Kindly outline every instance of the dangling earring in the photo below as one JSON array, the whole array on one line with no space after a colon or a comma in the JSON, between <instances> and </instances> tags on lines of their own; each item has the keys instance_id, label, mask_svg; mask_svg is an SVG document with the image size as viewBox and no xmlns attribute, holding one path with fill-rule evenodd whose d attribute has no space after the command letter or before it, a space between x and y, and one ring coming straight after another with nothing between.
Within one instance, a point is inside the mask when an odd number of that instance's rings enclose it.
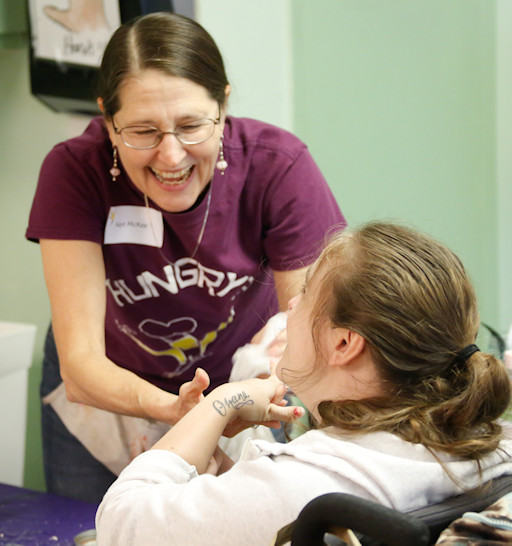
<instances>
[{"instance_id":1,"label":"dangling earring","mask_svg":"<svg viewBox=\"0 0 512 546\"><path fill-rule=\"evenodd\" d=\"M118 177L121 173L120 169L118 168L117 151L117 147L113 146L113 165L109 172L111 172L110 173L112 177L112 181L116 181L117 175Z\"/></svg>"},{"instance_id":2,"label":"dangling earring","mask_svg":"<svg viewBox=\"0 0 512 546\"><path fill-rule=\"evenodd\" d=\"M219 155L219 159L216 164L217 169L219 169L221 173L221 175L224 175L224 173L228 166L228 164L224 157L223 148L223 136L222 134L220 141Z\"/></svg>"}]
</instances>

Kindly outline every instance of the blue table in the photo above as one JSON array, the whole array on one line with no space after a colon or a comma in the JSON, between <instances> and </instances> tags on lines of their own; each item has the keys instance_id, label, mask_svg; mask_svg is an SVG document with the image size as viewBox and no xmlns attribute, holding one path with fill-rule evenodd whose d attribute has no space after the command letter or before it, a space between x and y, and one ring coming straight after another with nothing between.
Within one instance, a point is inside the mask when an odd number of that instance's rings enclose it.
<instances>
[{"instance_id":1,"label":"blue table","mask_svg":"<svg viewBox=\"0 0 512 546\"><path fill-rule=\"evenodd\" d=\"M92 504L51 494L43 493L4 484L0 484L0 545L19 546L74 546L73 538L78 534L89 529L94 529L94 521L97 505Z\"/></svg>"}]
</instances>

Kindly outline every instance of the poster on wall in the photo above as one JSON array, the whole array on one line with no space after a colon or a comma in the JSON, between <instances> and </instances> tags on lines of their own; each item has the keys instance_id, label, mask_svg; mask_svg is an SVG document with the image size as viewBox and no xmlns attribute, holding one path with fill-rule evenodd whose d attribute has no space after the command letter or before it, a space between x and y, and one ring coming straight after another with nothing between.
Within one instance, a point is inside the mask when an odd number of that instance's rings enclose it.
<instances>
[{"instance_id":1,"label":"poster on wall","mask_svg":"<svg viewBox=\"0 0 512 546\"><path fill-rule=\"evenodd\" d=\"M104 50L113 33L119 26L135 17L159 11L169 11L193 17L195 0L28 0L30 28L30 78L32 95L56 112L68 112L91 115L96 115L100 113L96 102L95 85Z\"/></svg>"},{"instance_id":2,"label":"poster on wall","mask_svg":"<svg viewBox=\"0 0 512 546\"><path fill-rule=\"evenodd\" d=\"M66 64L98 67L105 47L113 32L121 24L121 16L118 2L110 0L29 0L31 32L33 54L36 59L42 59L55 62L59 65Z\"/></svg>"}]
</instances>

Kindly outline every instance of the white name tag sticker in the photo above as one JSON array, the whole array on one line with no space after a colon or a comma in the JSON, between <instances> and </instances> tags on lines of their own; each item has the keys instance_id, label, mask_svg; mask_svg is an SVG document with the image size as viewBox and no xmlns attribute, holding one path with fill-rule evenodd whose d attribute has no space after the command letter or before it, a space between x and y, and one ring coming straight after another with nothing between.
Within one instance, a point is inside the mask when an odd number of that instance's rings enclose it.
<instances>
[{"instance_id":1,"label":"white name tag sticker","mask_svg":"<svg viewBox=\"0 0 512 546\"><path fill-rule=\"evenodd\" d=\"M104 239L104 244L119 244L126 243L139 244L161 248L163 244L163 236L164 234L162 213L152 208L139 206L115 206L110 208L109 214L105 228Z\"/></svg>"}]
</instances>

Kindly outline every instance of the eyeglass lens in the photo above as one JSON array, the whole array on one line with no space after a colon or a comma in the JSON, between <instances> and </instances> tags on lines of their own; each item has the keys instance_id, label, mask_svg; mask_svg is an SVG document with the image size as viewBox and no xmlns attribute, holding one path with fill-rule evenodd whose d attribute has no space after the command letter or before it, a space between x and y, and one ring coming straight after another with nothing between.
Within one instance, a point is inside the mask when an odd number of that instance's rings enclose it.
<instances>
[{"instance_id":1,"label":"eyeglass lens","mask_svg":"<svg viewBox=\"0 0 512 546\"><path fill-rule=\"evenodd\" d=\"M210 138L213 134L216 122L210 119L205 119L179 126L173 131L164 132L154 127L136 126L123 128L120 133L125 144L132 147L139 148L149 148L157 146L161 141L165 134L172 134L183 144L198 144Z\"/></svg>"}]
</instances>

